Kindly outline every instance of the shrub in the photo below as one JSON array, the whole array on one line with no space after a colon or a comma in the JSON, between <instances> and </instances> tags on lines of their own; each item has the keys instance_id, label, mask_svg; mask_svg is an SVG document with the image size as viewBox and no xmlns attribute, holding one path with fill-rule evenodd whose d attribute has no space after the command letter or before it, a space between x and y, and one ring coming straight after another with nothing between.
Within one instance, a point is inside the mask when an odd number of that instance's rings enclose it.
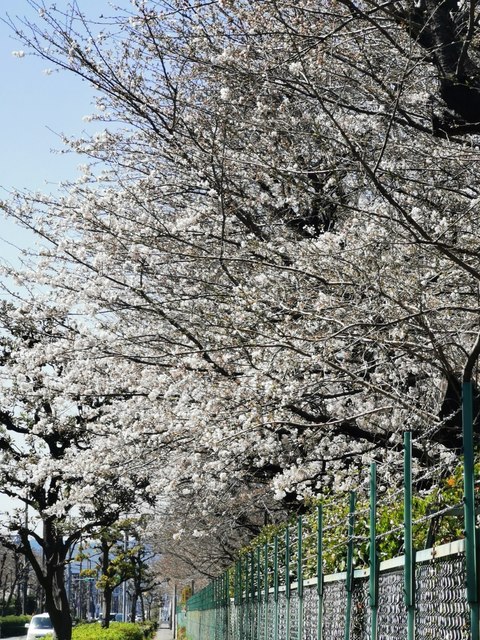
<instances>
[{"instance_id":1,"label":"shrub","mask_svg":"<svg viewBox=\"0 0 480 640\"><path fill-rule=\"evenodd\" d=\"M144 632L145 626L140 624L117 622L112 622L107 630L102 628L100 624L83 624L78 626L73 629L72 640L144 640L145 636Z\"/></svg>"},{"instance_id":2,"label":"shrub","mask_svg":"<svg viewBox=\"0 0 480 640\"><path fill-rule=\"evenodd\" d=\"M459 464L453 474L447 478L439 479L436 485L428 492L413 496L412 502L413 516L413 542L416 549L424 548L427 543L440 544L463 537L463 517L461 513L463 490L463 467ZM315 577L317 568L316 549L317 518L316 505L324 503L323 569L326 574L345 570L347 545L348 495L330 493L310 501L311 510L303 516L303 564L304 578ZM380 561L403 553L403 492L391 488L384 491L380 498L377 511L378 552ZM369 565L369 501L367 496L361 495L357 497L355 523L354 567L364 567ZM258 546L262 549L266 542L270 545L278 535L279 566L283 561L285 550L285 525L267 525L251 543L240 550L239 557L243 558ZM296 568L295 517L289 521L291 533L291 577L295 579ZM233 596L234 569L230 568L230 591ZM273 573L273 559L269 556L269 572ZM431 524L432 518L437 512L443 515ZM480 474L480 463L475 466L476 475ZM428 539L428 533L434 536L433 541ZM448 507L456 507L456 510L448 511Z\"/></svg>"},{"instance_id":3,"label":"shrub","mask_svg":"<svg viewBox=\"0 0 480 640\"><path fill-rule=\"evenodd\" d=\"M145 639L152 638L156 631L158 627L158 623L154 621L146 621L144 622L138 623L138 625L142 630L143 635Z\"/></svg>"},{"instance_id":4,"label":"shrub","mask_svg":"<svg viewBox=\"0 0 480 640\"><path fill-rule=\"evenodd\" d=\"M2 637L5 637L19 635L23 635L25 632L25 624L30 622L31 616L27 615L21 615L19 616L11 615L0 617L0 623L1 633Z\"/></svg>"}]
</instances>

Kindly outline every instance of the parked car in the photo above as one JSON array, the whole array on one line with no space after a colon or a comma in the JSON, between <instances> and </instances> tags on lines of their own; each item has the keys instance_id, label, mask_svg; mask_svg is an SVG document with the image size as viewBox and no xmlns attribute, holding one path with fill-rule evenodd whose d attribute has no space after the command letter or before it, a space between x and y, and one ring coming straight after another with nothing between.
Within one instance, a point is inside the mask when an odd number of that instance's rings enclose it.
<instances>
[{"instance_id":1,"label":"parked car","mask_svg":"<svg viewBox=\"0 0 480 640\"><path fill-rule=\"evenodd\" d=\"M28 630L27 633L26 640L34 640L38 638L42 638L47 635L54 635L54 630L48 613L43 613L32 616L31 621L25 625Z\"/></svg>"},{"instance_id":2,"label":"parked car","mask_svg":"<svg viewBox=\"0 0 480 640\"><path fill-rule=\"evenodd\" d=\"M119 622L123 622L123 614L121 613L111 613L110 616L110 620L112 621Z\"/></svg>"},{"instance_id":3,"label":"parked car","mask_svg":"<svg viewBox=\"0 0 480 640\"><path fill-rule=\"evenodd\" d=\"M123 614L121 613L111 612L109 616L109 621L112 622L123 622ZM99 619L100 623L103 619L103 617L104 616L100 615Z\"/></svg>"}]
</instances>

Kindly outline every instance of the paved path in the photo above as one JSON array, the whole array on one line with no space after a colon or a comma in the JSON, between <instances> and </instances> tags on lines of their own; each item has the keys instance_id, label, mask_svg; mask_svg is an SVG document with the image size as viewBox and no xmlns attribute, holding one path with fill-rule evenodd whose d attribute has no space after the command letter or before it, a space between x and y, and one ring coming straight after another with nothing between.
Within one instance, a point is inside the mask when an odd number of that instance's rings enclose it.
<instances>
[{"instance_id":1,"label":"paved path","mask_svg":"<svg viewBox=\"0 0 480 640\"><path fill-rule=\"evenodd\" d=\"M173 638L173 630L168 628L164 628L160 627L157 631L155 638L155 640L172 640Z\"/></svg>"}]
</instances>

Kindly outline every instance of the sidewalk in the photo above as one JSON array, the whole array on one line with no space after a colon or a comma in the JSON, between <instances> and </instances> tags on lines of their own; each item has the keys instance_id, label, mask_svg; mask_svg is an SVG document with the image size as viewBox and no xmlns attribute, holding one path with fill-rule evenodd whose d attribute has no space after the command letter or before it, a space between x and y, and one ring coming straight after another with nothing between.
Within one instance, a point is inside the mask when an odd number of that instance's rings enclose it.
<instances>
[{"instance_id":1,"label":"sidewalk","mask_svg":"<svg viewBox=\"0 0 480 640\"><path fill-rule=\"evenodd\" d=\"M159 627L156 634L155 639L156 640L172 640L173 638L173 630L168 628Z\"/></svg>"}]
</instances>

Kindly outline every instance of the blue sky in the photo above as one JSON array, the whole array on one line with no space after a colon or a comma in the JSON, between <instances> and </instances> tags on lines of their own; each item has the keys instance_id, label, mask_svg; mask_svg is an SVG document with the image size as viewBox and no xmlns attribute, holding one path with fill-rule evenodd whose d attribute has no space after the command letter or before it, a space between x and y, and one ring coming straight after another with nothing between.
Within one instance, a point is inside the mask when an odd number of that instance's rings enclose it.
<instances>
[{"instance_id":1,"label":"blue sky","mask_svg":"<svg viewBox=\"0 0 480 640\"><path fill-rule=\"evenodd\" d=\"M62 72L44 73L51 65L33 56L17 41L8 26L0 21L0 137L1 141L0 164L0 199L7 199L9 189L27 189L52 191L60 181L75 176L77 166L82 163L82 158L69 154L54 153L63 147L59 134L64 133L72 135L80 134L87 127L82 117L93 112L93 90L88 84L72 74ZM34 242L33 238L13 224L0 217L0 258L14 262L18 253L13 245L25 248ZM26 0L1 0L0 18L6 15L38 19ZM110 16L113 12L107 0L76 0L81 9L87 16L98 17L102 12ZM13 57L12 51L24 50L26 55L22 58ZM56 3L59 8L67 5L66 0L61 0ZM128 0L119 3L128 6Z\"/></svg>"}]
</instances>

